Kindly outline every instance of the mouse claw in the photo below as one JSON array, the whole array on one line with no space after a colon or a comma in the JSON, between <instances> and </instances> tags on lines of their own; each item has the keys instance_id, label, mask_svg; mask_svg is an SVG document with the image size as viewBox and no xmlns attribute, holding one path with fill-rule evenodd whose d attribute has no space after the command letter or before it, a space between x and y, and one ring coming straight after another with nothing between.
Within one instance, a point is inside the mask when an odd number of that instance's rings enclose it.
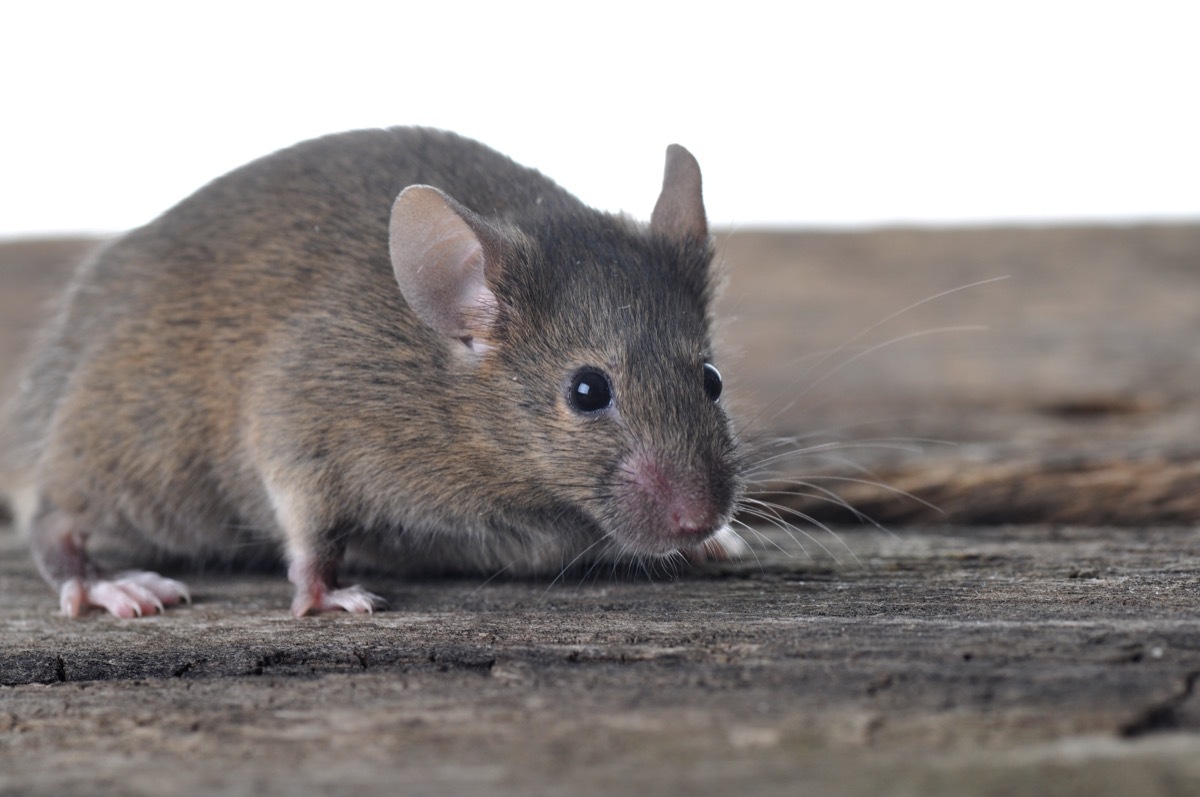
<instances>
[{"instance_id":1,"label":"mouse claw","mask_svg":"<svg viewBox=\"0 0 1200 797\"><path fill-rule=\"evenodd\" d=\"M356 614L372 614L374 610L386 607L386 600L379 596L369 592L357 585L339 589L330 590L318 585L311 589L298 590L291 608L292 614L297 617L320 612L341 610Z\"/></svg>"},{"instance_id":2,"label":"mouse claw","mask_svg":"<svg viewBox=\"0 0 1200 797\"><path fill-rule=\"evenodd\" d=\"M99 579L89 580L74 578L64 582L60 590L60 606L63 614L69 617L78 617L88 607L102 608L117 617L125 619L163 612L166 605L172 605L184 601L190 604L190 594L185 584L147 571L130 571L109 579Z\"/></svg>"}]
</instances>

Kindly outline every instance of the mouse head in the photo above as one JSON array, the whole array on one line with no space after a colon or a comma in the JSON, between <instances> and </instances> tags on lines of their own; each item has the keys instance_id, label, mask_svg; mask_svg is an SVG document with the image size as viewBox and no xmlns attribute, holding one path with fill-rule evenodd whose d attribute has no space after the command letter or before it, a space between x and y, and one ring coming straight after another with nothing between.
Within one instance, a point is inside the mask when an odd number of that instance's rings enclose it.
<instances>
[{"instance_id":1,"label":"mouse head","mask_svg":"<svg viewBox=\"0 0 1200 797\"><path fill-rule=\"evenodd\" d=\"M552 495L552 505L600 531L615 550L638 555L661 555L700 544L727 522L740 490L738 447L721 401L722 379L713 360L710 310L713 297L712 251L702 199L699 167L687 149L674 145L668 149L664 184L648 226L578 206L567 211L549 208L521 221L520 230L484 219L431 186L412 186L397 198L391 218L391 253L396 277L408 305L423 322L444 337L472 390L492 398L478 409L502 465Z\"/></svg>"}]
</instances>

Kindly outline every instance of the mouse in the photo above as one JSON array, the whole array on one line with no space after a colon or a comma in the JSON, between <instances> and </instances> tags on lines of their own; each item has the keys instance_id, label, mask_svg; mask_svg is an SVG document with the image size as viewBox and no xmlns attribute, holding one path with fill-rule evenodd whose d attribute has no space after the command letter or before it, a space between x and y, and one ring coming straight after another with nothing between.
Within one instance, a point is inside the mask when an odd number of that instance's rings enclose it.
<instances>
[{"instance_id":1,"label":"mouse","mask_svg":"<svg viewBox=\"0 0 1200 797\"><path fill-rule=\"evenodd\" d=\"M734 559L747 548L730 523L743 490L744 455L725 402L713 345L714 255L697 160L681 145L668 146L661 189L647 223L593 209L543 175L472 139L432 128L399 127L337 133L297 144L247 164L209 183L150 223L107 242L74 273L8 404L1 474L37 567L71 618L95 608L128 619L191 600L186 584L149 570L122 570L99 562L89 548L102 540L200 563L271 555L286 564L294 616L330 611L370 613L386 603L359 585L341 586L338 573L350 552L395 571L547 572L586 560Z\"/></svg>"}]
</instances>

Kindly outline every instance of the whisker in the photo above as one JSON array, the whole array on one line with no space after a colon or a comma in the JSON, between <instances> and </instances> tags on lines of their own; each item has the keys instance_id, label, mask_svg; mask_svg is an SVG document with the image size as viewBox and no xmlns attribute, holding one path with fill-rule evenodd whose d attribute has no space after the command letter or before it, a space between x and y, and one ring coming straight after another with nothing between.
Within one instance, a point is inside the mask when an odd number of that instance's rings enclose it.
<instances>
[{"instance_id":1,"label":"whisker","mask_svg":"<svg viewBox=\"0 0 1200 797\"><path fill-rule=\"evenodd\" d=\"M740 514L744 514L773 525L788 536L800 549L805 556L809 555L807 550L803 544L793 536L786 522L767 511L743 507ZM757 530L753 530L760 540L776 548L781 553L793 559L794 555L769 536ZM751 528L748 524L747 528Z\"/></svg>"},{"instance_id":2,"label":"whisker","mask_svg":"<svg viewBox=\"0 0 1200 797\"><path fill-rule=\"evenodd\" d=\"M814 389L834 376L861 358L900 343L923 337L954 332L974 332L987 331L988 327L980 325L959 325L928 329L902 335L888 340L867 348L844 360L835 367L825 373L809 384L785 406L776 413L775 417L794 408L798 401Z\"/></svg>"},{"instance_id":3,"label":"whisker","mask_svg":"<svg viewBox=\"0 0 1200 797\"><path fill-rule=\"evenodd\" d=\"M592 573L598 573L601 565L608 564L610 568L610 579L621 557L620 551L622 546L612 540L608 540L604 549L591 563L585 572L580 578L580 584L592 577Z\"/></svg>"},{"instance_id":4,"label":"whisker","mask_svg":"<svg viewBox=\"0 0 1200 797\"><path fill-rule=\"evenodd\" d=\"M922 453L922 449L914 445L902 445L898 443L867 441L852 441L850 442L830 442L789 450L765 458L755 463L748 473L753 474L760 472L765 467L781 461L785 461L793 457L798 458L808 457L825 458L826 452L859 449L890 450L913 454Z\"/></svg>"},{"instance_id":5,"label":"whisker","mask_svg":"<svg viewBox=\"0 0 1200 797\"><path fill-rule=\"evenodd\" d=\"M795 533L799 533L817 545L836 561L837 557L810 533L787 521L779 512L777 507L768 502L759 499L749 498L744 498L743 512L752 516L767 521L786 534L801 550L805 555L809 555L804 545L796 538ZM790 556L784 549L776 544L780 551ZM744 504L754 504L754 509ZM814 522L814 525L821 526L821 524Z\"/></svg>"},{"instance_id":6,"label":"whisker","mask_svg":"<svg viewBox=\"0 0 1200 797\"><path fill-rule=\"evenodd\" d=\"M838 564L842 564L840 559L814 535L799 527L787 522L780 514L781 510L818 528L838 540L856 562L860 562L853 549L830 528L813 517L792 508L777 505L758 499L743 499L754 503L768 511L790 528L802 534L815 544Z\"/></svg>"},{"instance_id":7,"label":"whisker","mask_svg":"<svg viewBox=\"0 0 1200 797\"><path fill-rule=\"evenodd\" d=\"M880 481L835 475L817 475L804 477L808 479L817 479L829 481L840 481L861 484L878 488L902 496L937 512L943 515L947 514L941 508L909 492Z\"/></svg>"},{"instance_id":8,"label":"whisker","mask_svg":"<svg viewBox=\"0 0 1200 797\"><path fill-rule=\"evenodd\" d=\"M476 586L472 593L472 597L476 595L489 584L500 576L514 568L516 563L515 562L511 562L498 570L497 570L485 580Z\"/></svg>"},{"instance_id":9,"label":"whisker","mask_svg":"<svg viewBox=\"0 0 1200 797\"><path fill-rule=\"evenodd\" d=\"M822 367L826 362L850 348L857 341L895 319L923 305L959 292L1009 279L1008 274L962 285L933 294L896 311L863 329L820 357L816 363L806 368L776 399L769 402L747 422L740 425L739 429L744 432L756 423L771 406L788 394L790 390L801 383L812 372ZM908 334L858 351L808 385L798 396L770 417L777 417L792 408L801 397L853 362L869 354L900 342L925 335L955 331L981 331L987 327L948 327Z\"/></svg>"},{"instance_id":10,"label":"whisker","mask_svg":"<svg viewBox=\"0 0 1200 797\"><path fill-rule=\"evenodd\" d=\"M805 498L835 505L845 509L861 522L869 523L885 533L891 534L893 533L869 515L856 508L840 496L830 490L814 485L803 485L819 492L813 492L782 490L769 490L771 495Z\"/></svg>"},{"instance_id":11,"label":"whisker","mask_svg":"<svg viewBox=\"0 0 1200 797\"><path fill-rule=\"evenodd\" d=\"M760 571L763 571L763 564L754 546L740 533L733 528L734 524L740 525L744 529L752 533L760 540L770 541L767 537L747 523L736 518L731 519L729 526L729 530L745 544L747 549L755 559L757 565Z\"/></svg>"},{"instance_id":12,"label":"whisker","mask_svg":"<svg viewBox=\"0 0 1200 797\"><path fill-rule=\"evenodd\" d=\"M539 600L539 604L559 581L572 567L590 551L598 545L604 542L605 538L600 538L595 541L586 547L569 562L561 568L559 572L546 588Z\"/></svg>"}]
</instances>

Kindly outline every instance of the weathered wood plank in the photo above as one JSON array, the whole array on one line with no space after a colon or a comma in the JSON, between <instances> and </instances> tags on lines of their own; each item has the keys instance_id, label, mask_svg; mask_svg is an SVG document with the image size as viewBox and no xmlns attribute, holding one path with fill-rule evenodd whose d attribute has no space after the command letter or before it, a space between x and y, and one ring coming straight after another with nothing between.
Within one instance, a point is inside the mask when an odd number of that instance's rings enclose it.
<instances>
[{"instance_id":1,"label":"weathered wood plank","mask_svg":"<svg viewBox=\"0 0 1200 797\"><path fill-rule=\"evenodd\" d=\"M721 242L729 265L725 336L730 397L759 438L802 437L762 456L840 440L841 449L819 449L780 460L781 477L811 480L889 524L890 533L867 526L749 530L756 556L648 582L605 572L548 582L404 581L377 572L361 578L392 601L392 610L369 617L288 618L289 589L281 573L209 574L192 578L197 604L133 623L97 616L65 621L9 529L0 538L0 794L267 794L321 793L656 794L1200 794L1200 489L1200 226L736 235ZM42 302L81 245L0 245L0 370L9 371ZM891 486L938 505L944 515L883 489L829 477L864 478L863 467ZM1009 279L946 295L889 320L897 310L956 286L1004 275ZM930 436L956 445L897 443ZM987 332L929 332L985 324ZM820 503L792 504L815 515Z\"/></svg>"}]
</instances>

